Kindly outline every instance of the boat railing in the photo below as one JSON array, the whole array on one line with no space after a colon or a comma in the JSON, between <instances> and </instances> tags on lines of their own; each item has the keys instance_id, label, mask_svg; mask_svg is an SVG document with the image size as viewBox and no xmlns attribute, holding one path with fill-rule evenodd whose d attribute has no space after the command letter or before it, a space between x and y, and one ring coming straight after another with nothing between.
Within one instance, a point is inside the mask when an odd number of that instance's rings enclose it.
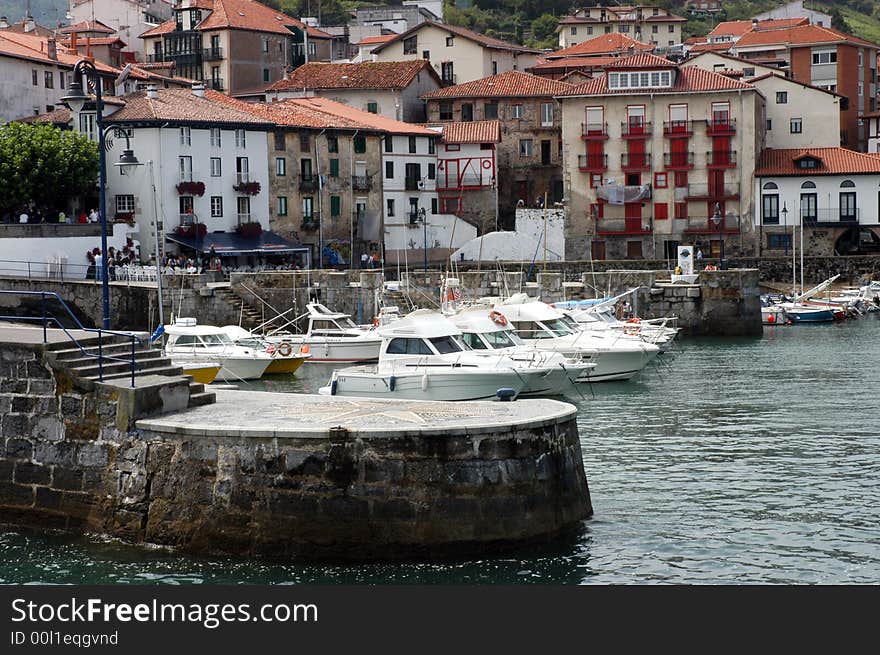
<instances>
[{"instance_id":1,"label":"boat railing","mask_svg":"<svg viewBox=\"0 0 880 655\"><path fill-rule=\"evenodd\" d=\"M18 315L0 316L0 320L34 322L39 322L42 326L43 343L48 344L48 330L53 324L62 331L71 343L87 358L96 358L98 366L98 382L104 382L103 368L106 362L129 363L131 378L131 387L135 387L135 354L136 346L142 344L144 339L130 332L109 330L100 328L85 328L67 304L57 293L41 291L26 291L0 290L0 296L23 296L40 299L40 311L38 316ZM88 346L83 345L68 329L61 320L49 308L47 300L56 300L63 310L62 314L76 327L72 328L98 336L97 353L87 352ZM125 337L130 340L130 355L124 358L105 355L103 351L105 335Z\"/></svg>"}]
</instances>

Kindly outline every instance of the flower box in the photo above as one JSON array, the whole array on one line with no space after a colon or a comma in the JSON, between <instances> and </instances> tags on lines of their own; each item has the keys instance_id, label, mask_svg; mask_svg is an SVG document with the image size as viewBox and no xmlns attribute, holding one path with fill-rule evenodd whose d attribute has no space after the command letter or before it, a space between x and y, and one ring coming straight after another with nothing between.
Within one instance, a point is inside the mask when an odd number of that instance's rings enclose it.
<instances>
[{"instance_id":1,"label":"flower box","mask_svg":"<svg viewBox=\"0 0 880 655\"><path fill-rule=\"evenodd\" d=\"M205 194L205 183L198 181L185 181L177 184L176 188L179 195L196 195L200 197Z\"/></svg>"},{"instance_id":2,"label":"flower box","mask_svg":"<svg viewBox=\"0 0 880 655\"><path fill-rule=\"evenodd\" d=\"M240 224L236 229L236 232L243 237L250 238L258 237L262 232L262 227L260 222L248 222Z\"/></svg>"},{"instance_id":3,"label":"flower box","mask_svg":"<svg viewBox=\"0 0 880 655\"><path fill-rule=\"evenodd\" d=\"M177 234L184 237L193 238L203 238L207 233L207 225L203 223L191 223L193 224L179 226L177 229Z\"/></svg>"},{"instance_id":4,"label":"flower box","mask_svg":"<svg viewBox=\"0 0 880 655\"><path fill-rule=\"evenodd\" d=\"M249 195L256 195L260 192L261 188L260 182L255 181L250 182L242 182L234 185L233 189L237 192Z\"/></svg>"}]
</instances>

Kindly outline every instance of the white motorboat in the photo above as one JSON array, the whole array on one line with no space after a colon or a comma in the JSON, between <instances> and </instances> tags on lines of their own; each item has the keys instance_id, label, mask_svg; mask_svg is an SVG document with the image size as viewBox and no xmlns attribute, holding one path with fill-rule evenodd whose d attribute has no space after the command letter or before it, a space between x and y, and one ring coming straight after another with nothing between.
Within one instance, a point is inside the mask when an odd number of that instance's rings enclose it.
<instances>
[{"instance_id":1,"label":"white motorboat","mask_svg":"<svg viewBox=\"0 0 880 655\"><path fill-rule=\"evenodd\" d=\"M199 325L195 318L180 318L173 324L163 329L169 338L164 350L165 355L174 361L199 362L218 362L222 366L216 377L226 382L235 382L260 378L272 361L272 356L260 350L236 345L221 327L205 325Z\"/></svg>"},{"instance_id":2,"label":"white motorboat","mask_svg":"<svg viewBox=\"0 0 880 655\"><path fill-rule=\"evenodd\" d=\"M766 306L761 308L762 316L762 324L769 325L784 325L789 323L789 320L785 310L777 305L775 306Z\"/></svg>"},{"instance_id":3,"label":"white motorboat","mask_svg":"<svg viewBox=\"0 0 880 655\"><path fill-rule=\"evenodd\" d=\"M540 350L525 344L512 328L506 318L491 305L481 304L459 309L450 319L462 333L462 340L469 348L478 353L491 354L503 354L516 361L531 362L538 366L554 369L550 373L537 381L538 385L526 387L520 394L521 397L545 395L562 395L576 390L572 385L596 365L574 359L569 359L560 353Z\"/></svg>"},{"instance_id":4,"label":"white motorboat","mask_svg":"<svg viewBox=\"0 0 880 655\"><path fill-rule=\"evenodd\" d=\"M538 365L531 361L517 361L503 354L484 355L469 350L461 340L461 332L443 315L430 310L417 310L377 331L383 338L377 365L350 367L334 371L329 384L320 390L321 394L369 397L454 401L518 397L524 389L538 389L542 378L555 371L554 367Z\"/></svg>"},{"instance_id":5,"label":"white motorboat","mask_svg":"<svg viewBox=\"0 0 880 655\"><path fill-rule=\"evenodd\" d=\"M283 333L279 332L266 334L266 340L276 345L287 343L300 352L310 354L308 362L341 363L375 362L379 356L379 351L382 340L375 330L360 327L353 322L348 314L333 312L319 302L308 303L307 330L304 334Z\"/></svg>"},{"instance_id":6,"label":"white motorboat","mask_svg":"<svg viewBox=\"0 0 880 655\"><path fill-rule=\"evenodd\" d=\"M272 357L272 361L266 369L263 374L288 374L293 373L311 356L307 353L302 353L294 349L291 344L284 342L277 344L271 344L259 336L239 326L233 325L227 325L222 328L236 345L245 347L264 352Z\"/></svg>"},{"instance_id":7,"label":"white motorboat","mask_svg":"<svg viewBox=\"0 0 880 655\"><path fill-rule=\"evenodd\" d=\"M528 344L532 344L538 349L556 351L568 357L596 364L594 368L581 376L580 381L598 382L602 381L629 380L645 368L660 352L659 347L635 336L615 331L598 332L582 329L574 320L547 304L530 298L524 292L512 296L494 307L510 321L519 336Z\"/></svg>"}]
</instances>

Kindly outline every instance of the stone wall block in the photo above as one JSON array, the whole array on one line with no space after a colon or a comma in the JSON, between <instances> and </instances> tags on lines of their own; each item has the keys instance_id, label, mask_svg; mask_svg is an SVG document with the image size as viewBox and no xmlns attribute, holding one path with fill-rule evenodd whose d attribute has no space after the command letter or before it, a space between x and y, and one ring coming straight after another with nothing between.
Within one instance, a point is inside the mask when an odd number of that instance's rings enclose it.
<instances>
[{"instance_id":1,"label":"stone wall block","mask_svg":"<svg viewBox=\"0 0 880 655\"><path fill-rule=\"evenodd\" d=\"M26 484L49 485L51 481L51 468L29 462L23 462L21 461L16 463L14 475L14 481L18 484Z\"/></svg>"},{"instance_id":2,"label":"stone wall block","mask_svg":"<svg viewBox=\"0 0 880 655\"><path fill-rule=\"evenodd\" d=\"M5 505L20 507L31 507L34 503L34 488L29 485L21 485L8 482L0 482L0 506Z\"/></svg>"},{"instance_id":3,"label":"stone wall block","mask_svg":"<svg viewBox=\"0 0 880 655\"><path fill-rule=\"evenodd\" d=\"M52 466L52 479L51 486L56 489L64 490L77 491L83 490L84 475L82 470L71 469L60 466Z\"/></svg>"},{"instance_id":4,"label":"stone wall block","mask_svg":"<svg viewBox=\"0 0 880 655\"><path fill-rule=\"evenodd\" d=\"M0 459L0 482L12 482L13 478L13 474L15 462L14 460Z\"/></svg>"},{"instance_id":5,"label":"stone wall block","mask_svg":"<svg viewBox=\"0 0 880 655\"><path fill-rule=\"evenodd\" d=\"M75 443L67 440L62 440L55 442L48 442L40 440L35 444L33 455L33 459L40 463L48 465L55 464L55 465L72 466L75 464L77 447Z\"/></svg>"},{"instance_id":6,"label":"stone wall block","mask_svg":"<svg viewBox=\"0 0 880 655\"><path fill-rule=\"evenodd\" d=\"M5 446L6 458L27 459L31 459L33 455L33 445L30 440L22 438L13 437L6 439Z\"/></svg>"}]
</instances>

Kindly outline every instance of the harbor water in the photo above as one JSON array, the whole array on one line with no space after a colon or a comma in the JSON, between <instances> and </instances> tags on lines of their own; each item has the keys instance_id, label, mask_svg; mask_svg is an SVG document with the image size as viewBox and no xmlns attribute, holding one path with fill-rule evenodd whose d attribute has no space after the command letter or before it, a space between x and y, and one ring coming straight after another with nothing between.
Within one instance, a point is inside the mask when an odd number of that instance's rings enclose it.
<instances>
[{"instance_id":1,"label":"harbor water","mask_svg":"<svg viewBox=\"0 0 880 655\"><path fill-rule=\"evenodd\" d=\"M548 583L809 584L876 583L880 578L880 462L880 318L871 316L842 324L765 327L763 338L743 340L684 340L675 353L664 355L635 382L597 384L578 401L580 433L595 515L576 532L555 542L473 560L345 564L199 558L127 546L96 538L0 534L0 583L165 583L170 584L277 583ZM327 382L331 368L318 364L305 366L294 377L276 378L246 385L274 391L313 391Z\"/></svg>"}]
</instances>

